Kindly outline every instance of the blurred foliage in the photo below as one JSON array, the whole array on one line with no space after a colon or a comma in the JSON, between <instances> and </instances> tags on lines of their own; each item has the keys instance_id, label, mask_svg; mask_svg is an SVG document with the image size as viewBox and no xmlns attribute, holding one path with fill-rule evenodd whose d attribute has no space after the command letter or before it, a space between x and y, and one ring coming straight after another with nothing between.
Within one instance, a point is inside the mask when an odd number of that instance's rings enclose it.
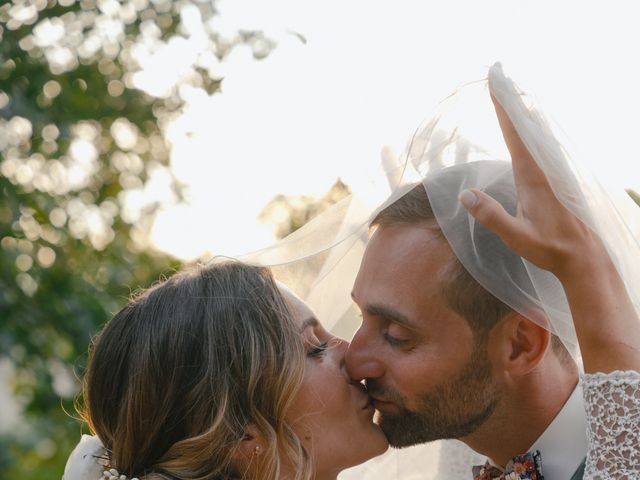
<instances>
[{"instance_id":1,"label":"blurred foliage","mask_svg":"<svg viewBox=\"0 0 640 480\"><path fill-rule=\"evenodd\" d=\"M278 195L268 203L260 214L257 220L274 225L274 235L278 238L282 238L296 230L308 222L323 211L347 196L351 193L348 186L338 179L326 194L319 198L312 196L305 195L301 196L290 196Z\"/></svg>"},{"instance_id":2,"label":"blurred foliage","mask_svg":"<svg viewBox=\"0 0 640 480\"><path fill-rule=\"evenodd\" d=\"M177 268L179 263L149 248L148 236L154 213L164 199L179 200L182 192L168 168L169 147L164 136L166 126L180 111L184 96L195 89L214 95L221 83L218 66L227 53L240 43L252 47L256 59L267 55L274 45L259 32L237 32L227 38L217 34L215 4L210 1L186 0L14 0L0 4L0 411L0 478L59 479L70 450L79 439L80 424L74 417L73 400L76 396L90 338L104 322L124 304L131 292L156 280L161 272ZM3 399L10 393L19 406L14 413Z\"/></svg>"}]
</instances>

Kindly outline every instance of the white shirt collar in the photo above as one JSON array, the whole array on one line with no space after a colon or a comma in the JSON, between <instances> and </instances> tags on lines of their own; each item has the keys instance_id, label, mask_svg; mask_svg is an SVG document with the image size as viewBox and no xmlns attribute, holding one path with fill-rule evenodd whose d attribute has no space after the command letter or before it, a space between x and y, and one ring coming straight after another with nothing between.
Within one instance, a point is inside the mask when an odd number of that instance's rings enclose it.
<instances>
[{"instance_id":1,"label":"white shirt collar","mask_svg":"<svg viewBox=\"0 0 640 480\"><path fill-rule=\"evenodd\" d=\"M583 402L582 386L578 384L569 398L556 417L529 450L539 450L541 454L544 480L563 480L570 479L586 456L587 450L587 440L586 436L587 426L587 420Z\"/></svg>"}]
</instances>

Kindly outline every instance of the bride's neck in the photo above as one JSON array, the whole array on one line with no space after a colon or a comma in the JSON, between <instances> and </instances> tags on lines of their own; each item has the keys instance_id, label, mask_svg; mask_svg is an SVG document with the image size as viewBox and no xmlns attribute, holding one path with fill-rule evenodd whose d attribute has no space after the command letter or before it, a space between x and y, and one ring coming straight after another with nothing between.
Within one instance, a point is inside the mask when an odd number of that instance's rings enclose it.
<instances>
[{"instance_id":1,"label":"bride's neck","mask_svg":"<svg viewBox=\"0 0 640 480\"><path fill-rule=\"evenodd\" d=\"M314 471L312 478L314 480L337 480L339 472L328 472ZM296 476L295 477L295 472L290 469L286 469L280 477L280 480L295 480Z\"/></svg>"}]
</instances>

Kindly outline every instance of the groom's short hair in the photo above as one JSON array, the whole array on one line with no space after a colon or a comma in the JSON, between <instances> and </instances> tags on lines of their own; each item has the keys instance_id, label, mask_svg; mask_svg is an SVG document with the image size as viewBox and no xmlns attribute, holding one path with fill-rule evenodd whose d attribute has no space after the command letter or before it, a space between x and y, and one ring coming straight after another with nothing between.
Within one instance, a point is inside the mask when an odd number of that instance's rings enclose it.
<instances>
[{"instance_id":1,"label":"groom's short hair","mask_svg":"<svg viewBox=\"0 0 640 480\"><path fill-rule=\"evenodd\" d=\"M442 278L440 293L446 304L467 321L475 333L482 338L507 314L515 311L484 288L467 270L452 251L452 259ZM407 193L378 213L370 225L371 228L398 225L423 224L445 241L447 240L438 224L423 183L419 183ZM552 333L551 340L552 348L561 360L570 360L571 356L559 337ZM505 247L504 252L513 257L510 263L513 268L511 274L517 276L527 274L518 257ZM485 240L491 242L500 241L493 235Z\"/></svg>"}]
</instances>

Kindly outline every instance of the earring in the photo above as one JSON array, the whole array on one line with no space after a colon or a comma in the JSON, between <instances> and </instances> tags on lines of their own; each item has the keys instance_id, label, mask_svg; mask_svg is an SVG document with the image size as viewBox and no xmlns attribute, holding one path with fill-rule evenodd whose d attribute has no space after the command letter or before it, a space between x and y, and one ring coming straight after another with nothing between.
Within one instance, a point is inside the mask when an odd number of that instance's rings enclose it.
<instances>
[{"instance_id":1,"label":"earring","mask_svg":"<svg viewBox=\"0 0 640 480\"><path fill-rule=\"evenodd\" d=\"M258 456L260 454L261 450L260 446L258 445L254 446L253 455Z\"/></svg>"}]
</instances>

